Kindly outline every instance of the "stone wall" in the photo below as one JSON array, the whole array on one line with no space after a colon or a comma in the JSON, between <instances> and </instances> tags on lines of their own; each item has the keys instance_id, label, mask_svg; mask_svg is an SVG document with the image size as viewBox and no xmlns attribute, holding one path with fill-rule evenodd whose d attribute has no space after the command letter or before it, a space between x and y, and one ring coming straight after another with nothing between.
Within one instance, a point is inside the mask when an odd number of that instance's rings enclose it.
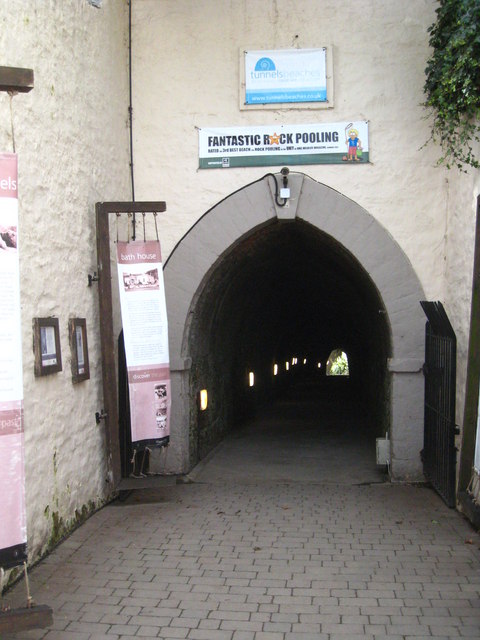
<instances>
[{"instance_id":1,"label":"stone wall","mask_svg":"<svg viewBox=\"0 0 480 640\"><path fill-rule=\"evenodd\" d=\"M33 68L36 87L28 94L20 94L11 98L5 93L0 94L0 151L12 152L14 139L19 166L20 257L24 386L27 523L29 557L34 560L79 520L107 500L112 490L106 481L107 473L103 425L97 426L94 413L102 408L102 392L97 288L87 288L87 274L96 270L96 250L94 206L97 201L131 199L129 182L127 4L117 0L104 0L100 9L92 7L86 0L11 0L0 5L0 47L2 66ZM63 372L35 379L32 345L32 318L57 316L59 320L63 365ZM86 317L91 379L72 385L68 328L69 317Z\"/></svg>"}]
</instances>

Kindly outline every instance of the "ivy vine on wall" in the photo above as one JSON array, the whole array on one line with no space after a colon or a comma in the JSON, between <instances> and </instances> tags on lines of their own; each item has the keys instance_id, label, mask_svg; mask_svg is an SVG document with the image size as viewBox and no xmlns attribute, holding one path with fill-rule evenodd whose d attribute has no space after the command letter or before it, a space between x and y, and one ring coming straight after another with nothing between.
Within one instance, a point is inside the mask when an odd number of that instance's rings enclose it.
<instances>
[{"instance_id":1,"label":"ivy vine on wall","mask_svg":"<svg viewBox=\"0 0 480 640\"><path fill-rule=\"evenodd\" d=\"M480 0L439 0L439 5L436 10L437 20L428 30L430 35L429 44L433 49L433 53L427 62L424 90L426 98L424 106L433 110L432 140L441 145L442 153L439 164L464 170L466 166L480 169L480 159L476 156L475 147L480 141Z\"/></svg>"}]
</instances>

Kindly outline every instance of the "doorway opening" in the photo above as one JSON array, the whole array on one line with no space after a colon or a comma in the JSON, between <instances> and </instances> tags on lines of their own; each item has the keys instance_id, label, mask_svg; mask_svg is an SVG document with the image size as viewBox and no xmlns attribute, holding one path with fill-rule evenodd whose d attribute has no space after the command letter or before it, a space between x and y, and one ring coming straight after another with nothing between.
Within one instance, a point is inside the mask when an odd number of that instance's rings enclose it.
<instances>
[{"instance_id":1,"label":"doorway opening","mask_svg":"<svg viewBox=\"0 0 480 640\"><path fill-rule=\"evenodd\" d=\"M326 376L349 376L349 366L348 355L341 349L334 349L330 354L327 361L326 366Z\"/></svg>"},{"instance_id":2,"label":"doorway opening","mask_svg":"<svg viewBox=\"0 0 480 640\"><path fill-rule=\"evenodd\" d=\"M373 438L384 436L389 429L389 380L386 363L391 354L390 330L379 294L368 275L355 258L331 237L303 221L282 222L275 220L258 228L218 259L190 309L188 351L192 360L190 372L190 390L208 389L209 411L201 412L195 402L190 413L190 462L192 466L200 460L234 428L241 425L267 404L288 398L290 404L309 395L329 404L328 413L335 412L335 405L348 403L355 406L355 412ZM340 380L328 380L333 363L329 363L333 353L338 370L345 350L348 354L349 375ZM334 351L340 343L343 349ZM348 386L337 384L348 381Z\"/></svg>"}]
</instances>

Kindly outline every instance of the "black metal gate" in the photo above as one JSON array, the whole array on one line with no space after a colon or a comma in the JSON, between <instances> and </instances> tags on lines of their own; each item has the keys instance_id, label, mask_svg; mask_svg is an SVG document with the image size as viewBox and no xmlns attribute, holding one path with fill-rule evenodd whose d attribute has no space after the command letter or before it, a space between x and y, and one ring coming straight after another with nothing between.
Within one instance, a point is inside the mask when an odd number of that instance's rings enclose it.
<instances>
[{"instance_id":1,"label":"black metal gate","mask_svg":"<svg viewBox=\"0 0 480 640\"><path fill-rule=\"evenodd\" d=\"M422 454L424 474L449 507L455 507L456 457L455 436L458 432L455 423L456 368L456 337L442 303L421 301L421 305L427 317L424 373L425 377L424 447Z\"/></svg>"}]
</instances>

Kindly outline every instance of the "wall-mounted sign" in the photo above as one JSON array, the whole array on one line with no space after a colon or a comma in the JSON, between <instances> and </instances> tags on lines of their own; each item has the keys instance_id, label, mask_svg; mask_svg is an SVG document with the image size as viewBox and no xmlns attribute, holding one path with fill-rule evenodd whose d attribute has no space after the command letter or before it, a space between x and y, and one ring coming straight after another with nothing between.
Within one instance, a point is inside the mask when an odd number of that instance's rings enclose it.
<instances>
[{"instance_id":1,"label":"wall-mounted sign","mask_svg":"<svg viewBox=\"0 0 480 640\"><path fill-rule=\"evenodd\" d=\"M199 168L204 169L258 166L329 164L361 165L369 162L368 122L364 121L325 124L275 125L252 127L207 128L199 130Z\"/></svg>"},{"instance_id":2,"label":"wall-mounted sign","mask_svg":"<svg viewBox=\"0 0 480 640\"><path fill-rule=\"evenodd\" d=\"M245 104L251 104L322 102L327 101L326 54L326 48L319 49L305 49L250 51L245 51Z\"/></svg>"},{"instance_id":3,"label":"wall-mounted sign","mask_svg":"<svg viewBox=\"0 0 480 640\"><path fill-rule=\"evenodd\" d=\"M59 320L55 317L49 317L45 318L33 318L33 326L34 366L34 370L35 376L43 376L62 371L62 364L60 340L59 327Z\"/></svg>"},{"instance_id":4,"label":"wall-mounted sign","mask_svg":"<svg viewBox=\"0 0 480 640\"><path fill-rule=\"evenodd\" d=\"M86 318L71 318L68 323L70 343L71 353L71 360L72 382L77 383L86 380L90 378L88 351Z\"/></svg>"}]
</instances>

